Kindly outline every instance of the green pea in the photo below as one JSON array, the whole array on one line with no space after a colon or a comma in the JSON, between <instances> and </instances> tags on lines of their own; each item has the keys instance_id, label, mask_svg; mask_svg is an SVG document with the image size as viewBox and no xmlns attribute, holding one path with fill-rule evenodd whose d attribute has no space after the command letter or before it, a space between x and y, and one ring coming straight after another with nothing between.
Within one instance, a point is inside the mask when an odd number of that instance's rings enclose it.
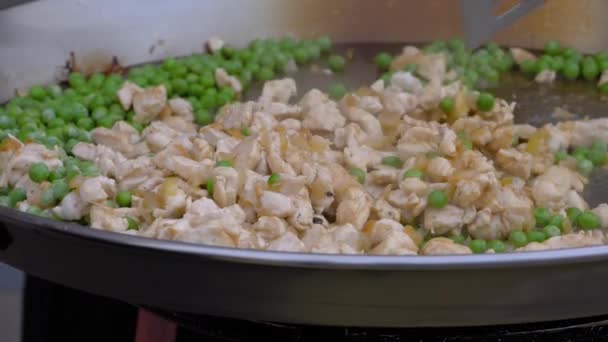
<instances>
[{"instance_id":1,"label":"green pea","mask_svg":"<svg viewBox=\"0 0 608 342\"><path fill-rule=\"evenodd\" d=\"M417 178L422 179L423 175L422 171L418 170L420 169L413 168L408 170L403 174L403 178Z\"/></svg>"},{"instance_id":2,"label":"green pea","mask_svg":"<svg viewBox=\"0 0 608 342\"><path fill-rule=\"evenodd\" d=\"M492 110L494 106L495 101L493 95L488 93L484 92L480 93L477 99L476 104L477 108L482 111L487 112Z\"/></svg>"},{"instance_id":3,"label":"green pea","mask_svg":"<svg viewBox=\"0 0 608 342\"><path fill-rule=\"evenodd\" d=\"M364 184L365 183L366 175L365 171L359 168L354 168L350 170L350 174L355 177L360 184Z\"/></svg>"},{"instance_id":4,"label":"green pea","mask_svg":"<svg viewBox=\"0 0 608 342\"><path fill-rule=\"evenodd\" d=\"M114 118L111 116L107 116L103 117L98 120L96 120L96 124L101 127L109 128L113 128L112 127L114 123Z\"/></svg>"},{"instance_id":5,"label":"green pea","mask_svg":"<svg viewBox=\"0 0 608 342\"><path fill-rule=\"evenodd\" d=\"M547 41L545 44L545 52L550 55L554 56L560 54L561 50L561 46L560 46L559 42L552 40L551 41Z\"/></svg>"},{"instance_id":6,"label":"green pea","mask_svg":"<svg viewBox=\"0 0 608 342\"><path fill-rule=\"evenodd\" d=\"M558 150L554 155L554 160L557 162L559 162L567 159L568 157L568 153L564 150Z\"/></svg>"},{"instance_id":7,"label":"green pea","mask_svg":"<svg viewBox=\"0 0 608 342\"><path fill-rule=\"evenodd\" d=\"M215 108L217 104L216 103L216 94L205 93L199 102L202 109L208 109Z\"/></svg>"},{"instance_id":8,"label":"green pea","mask_svg":"<svg viewBox=\"0 0 608 342\"><path fill-rule=\"evenodd\" d=\"M250 131L249 127L243 127L241 130L241 134L244 136L250 136Z\"/></svg>"},{"instance_id":9,"label":"green pea","mask_svg":"<svg viewBox=\"0 0 608 342\"><path fill-rule=\"evenodd\" d=\"M62 166L51 171L49 174L48 180L51 182L56 181L54 180L65 178L66 174L66 171L64 167Z\"/></svg>"},{"instance_id":10,"label":"green pea","mask_svg":"<svg viewBox=\"0 0 608 342\"><path fill-rule=\"evenodd\" d=\"M575 223L577 219L577 218L582 212L580 209L573 207L569 208L567 208L566 211L567 216L570 221L570 222Z\"/></svg>"},{"instance_id":11,"label":"green pea","mask_svg":"<svg viewBox=\"0 0 608 342\"><path fill-rule=\"evenodd\" d=\"M548 225L552 225L557 227L561 229L563 228L564 217L558 214L554 215L553 215L549 221Z\"/></svg>"},{"instance_id":12,"label":"green pea","mask_svg":"<svg viewBox=\"0 0 608 342\"><path fill-rule=\"evenodd\" d=\"M2 115L4 116L0 116L0 128L3 129L7 129L14 128L17 124L16 120L13 118L6 115Z\"/></svg>"},{"instance_id":13,"label":"green pea","mask_svg":"<svg viewBox=\"0 0 608 342\"><path fill-rule=\"evenodd\" d=\"M49 176L50 172L50 171L47 166L47 165L41 162L37 162L37 163L32 164L29 169L28 174L31 180L37 183L40 183L47 180Z\"/></svg>"},{"instance_id":14,"label":"green pea","mask_svg":"<svg viewBox=\"0 0 608 342\"><path fill-rule=\"evenodd\" d=\"M467 240L466 237L460 234L456 235L454 235L450 236L450 240L451 238L455 243L462 244L467 244Z\"/></svg>"},{"instance_id":15,"label":"green pea","mask_svg":"<svg viewBox=\"0 0 608 342\"><path fill-rule=\"evenodd\" d=\"M26 199L27 198L25 190L24 190L20 188L14 188L14 189L10 191L8 195L9 205L10 207L14 208L17 203L22 201Z\"/></svg>"},{"instance_id":16,"label":"green pea","mask_svg":"<svg viewBox=\"0 0 608 342\"><path fill-rule=\"evenodd\" d=\"M340 83L335 83L330 87L328 92L330 97L335 100L339 100L346 95L347 91L347 90L344 84Z\"/></svg>"},{"instance_id":17,"label":"green pea","mask_svg":"<svg viewBox=\"0 0 608 342\"><path fill-rule=\"evenodd\" d=\"M127 230L139 230L139 223L133 219L129 217L126 218L128 225Z\"/></svg>"},{"instance_id":18,"label":"green pea","mask_svg":"<svg viewBox=\"0 0 608 342\"><path fill-rule=\"evenodd\" d=\"M582 74L584 79L588 81L594 81L599 76L600 72L600 71L599 67L595 60L591 57L588 57L583 60L582 69Z\"/></svg>"},{"instance_id":19,"label":"green pea","mask_svg":"<svg viewBox=\"0 0 608 342\"><path fill-rule=\"evenodd\" d=\"M477 239L473 239L469 244L469 248L474 252L472 253L479 254L484 253L487 249L488 248L487 243L485 240Z\"/></svg>"},{"instance_id":20,"label":"green pea","mask_svg":"<svg viewBox=\"0 0 608 342\"><path fill-rule=\"evenodd\" d=\"M548 238L561 235L561 229L558 227L554 225L548 225L543 228L543 232L547 237Z\"/></svg>"},{"instance_id":21,"label":"green pea","mask_svg":"<svg viewBox=\"0 0 608 342\"><path fill-rule=\"evenodd\" d=\"M514 247L518 248L527 245L528 241L526 233L523 232L519 230L516 230L511 232L509 236L509 240Z\"/></svg>"},{"instance_id":22,"label":"green pea","mask_svg":"<svg viewBox=\"0 0 608 342\"><path fill-rule=\"evenodd\" d=\"M384 53L379 53L375 58L375 62L378 69L382 71L388 71L390 68L393 58L390 54L386 53L382 52Z\"/></svg>"},{"instance_id":23,"label":"green pea","mask_svg":"<svg viewBox=\"0 0 608 342\"><path fill-rule=\"evenodd\" d=\"M392 167L397 168L401 167L402 162L400 158L395 156L387 156L383 158L382 159L382 164L387 166L391 166Z\"/></svg>"},{"instance_id":24,"label":"green pea","mask_svg":"<svg viewBox=\"0 0 608 342\"><path fill-rule=\"evenodd\" d=\"M186 95L186 94L188 90L188 84L185 79L178 78L174 79L173 79L171 83L172 89L173 92L179 95Z\"/></svg>"},{"instance_id":25,"label":"green pea","mask_svg":"<svg viewBox=\"0 0 608 342\"><path fill-rule=\"evenodd\" d=\"M340 72L344 71L345 67L345 62L346 64L344 57L343 57L339 55L331 55L328 59L328 65L330 69L334 72Z\"/></svg>"},{"instance_id":26,"label":"green pea","mask_svg":"<svg viewBox=\"0 0 608 342\"><path fill-rule=\"evenodd\" d=\"M328 52L331 48L332 46L332 42L330 37L326 36L322 36L317 39L317 44L323 53L324 52Z\"/></svg>"},{"instance_id":27,"label":"green pea","mask_svg":"<svg viewBox=\"0 0 608 342\"><path fill-rule=\"evenodd\" d=\"M270 175L267 181L268 185L272 185L271 186L280 182L280 176L278 173L274 173Z\"/></svg>"},{"instance_id":28,"label":"green pea","mask_svg":"<svg viewBox=\"0 0 608 342\"><path fill-rule=\"evenodd\" d=\"M53 192L51 188L44 190L40 193L40 203L43 207L47 208L55 206L56 200L53 193Z\"/></svg>"},{"instance_id":29,"label":"green pea","mask_svg":"<svg viewBox=\"0 0 608 342\"><path fill-rule=\"evenodd\" d=\"M594 166L600 166L604 164L606 160L606 152L604 149L596 148L591 148L586 155L588 159L592 162Z\"/></svg>"},{"instance_id":30,"label":"green pea","mask_svg":"<svg viewBox=\"0 0 608 342\"><path fill-rule=\"evenodd\" d=\"M444 191L438 190L433 190L428 196L428 203L431 207L436 209L440 209L444 207L448 204L448 198Z\"/></svg>"},{"instance_id":31,"label":"green pea","mask_svg":"<svg viewBox=\"0 0 608 342\"><path fill-rule=\"evenodd\" d=\"M591 172L593 169L593 164L590 160L586 159L580 159L582 160L578 160L576 165L577 171L583 175L588 176Z\"/></svg>"},{"instance_id":32,"label":"green pea","mask_svg":"<svg viewBox=\"0 0 608 342\"><path fill-rule=\"evenodd\" d=\"M254 72L255 78L261 81L266 81L270 80L274 78L274 72L272 68L266 67L262 67L256 72Z\"/></svg>"},{"instance_id":33,"label":"green pea","mask_svg":"<svg viewBox=\"0 0 608 342\"><path fill-rule=\"evenodd\" d=\"M606 83L601 84L599 87L601 94L606 95L608 95L608 82L604 82Z\"/></svg>"},{"instance_id":34,"label":"green pea","mask_svg":"<svg viewBox=\"0 0 608 342\"><path fill-rule=\"evenodd\" d=\"M307 49L303 47L299 47L295 49L294 49L293 53L295 62L299 65L305 64L309 62L311 58Z\"/></svg>"},{"instance_id":35,"label":"green pea","mask_svg":"<svg viewBox=\"0 0 608 342\"><path fill-rule=\"evenodd\" d=\"M32 206L27 209L27 213L39 216L42 216L42 209L36 206Z\"/></svg>"},{"instance_id":36,"label":"green pea","mask_svg":"<svg viewBox=\"0 0 608 342\"><path fill-rule=\"evenodd\" d=\"M62 179L59 179L52 182L50 187L49 189L53 196L53 199L58 202L62 200L70 191L69 187L66 181Z\"/></svg>"},{"instance_id":37,"label":"green pea","mask_svg":"<svg viewBox=\"0 0 608 342\"><path fill-rule=\"evenodd\" d=\"M127 191L119 191L116 196L116 203L117 203L119 207L131 207L132 201L132 196L131 192Z\"/></svg>"},{"instance_id":38,"label":"green pea","mask_svg":"<svg viewBox=\"0 0 608 342\"><path fill-rule=\"evenodd\" d=\"M79 168L81 172L84 176L91 177L95 177L100 175L100 173L96 166L91 162L85 161L80 164Z\"/></svg>"},{"instance_id":39,"label":"green pea","mask_svg":"<svg viewBox=\"0 0 608 342\"><path fill-rule=\"evenodd\" d=\"M39 86L34 86L30 88L28 95L32 97L34 99L40 101L44 100L46 98L47 94L46 90L43 87Z\"/></svg>"},{"instance_id":40,"label":"green pea","mask_svg":"<svg viewBox=\"0 0 608 342\"><path fill-rule=\"evenodd\" d=\"M537 228L538 227L543 227L549 224L551 219L553 215L549 209L541 207L538 207L534 209L534 215Z\"/></svg>"},{"instance_id":41,"label":"green pea","mask_svg":"<svg viewBox=\"0 0 608 342\"><path fill-rule=\"evenodd\" d=\"M492 250L496 253L504 253L506 250L506 246L503 241L497 240L490 240L487 245L487 249L491 249Z\"/></svg>"},{"instance_id":42,"label":"green pea","mask_svg":"<svg viewBox=\"0 0 608 342\"><path fill-rule=\"evenodd\" d=\"M595 214L589 211L585 211L580 214L576 219L577 226L578 226L582 229L587 230L600 228L601 224L599 217Z\"/></svg>"},{"instance_id":43,"label":"green pea","mask_svg":"<svg viewBox=\"0 0 608 342\"><path fill-rule=\"evenodd\" d=\"M229 160L221 160L216 162L215 167L233 167L233 163Z\"/></svg>"},{"instance_id":44,"label":"green pea","mask_svg":"<svg viewBox=\"0 0 608 342\"><path fill-rule=\"evenodd\" d=\"M447 96L442 99L439 104L439 108L445 113L448 114L452 112L454 108L454 101L453 97Z\"/></svg>"},{"instance_id":45,"label":"green pea","mask_svg":"<svg viewBox=\"0 0 608 342\"><path fill-rule=\"evenodd\" d=\"M7 195L4 195L0 196L0 206L9 207L10 207L10 203L9 198Z\"/></svg>"},{"instance_id":46,"label":"green pea","mask_svg":"<svg viewBox=\"0 0 608 342\"><path fill-rule=\"evenodd\" d=\"M577 61L567 60L564 65L562 71L563 76L568 80L575 80L579 77L580 73L580 66L578 62Z\"/></svg>"},{"instance_id":47,"label":"green pea","mask_svg":"<svg viewBox=\"0 0 608 342\"><path fill-rule=\"evenodd\" d=\"M542 231L536 230L531 230L526 233L527 239L530 242L536 242L540 243L546 240L547 239L547 235Z\"/></svg>"}]
</instances>

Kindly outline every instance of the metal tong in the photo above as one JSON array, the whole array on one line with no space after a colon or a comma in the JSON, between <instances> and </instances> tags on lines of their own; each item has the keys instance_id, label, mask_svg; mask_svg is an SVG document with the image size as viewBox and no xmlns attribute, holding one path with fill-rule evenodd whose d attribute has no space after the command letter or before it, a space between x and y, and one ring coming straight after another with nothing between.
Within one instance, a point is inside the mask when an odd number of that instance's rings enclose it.
<instances>
[{"instance_id":1,"label":"metal tong","mask_svg":"<svg viewBox=\"0 0 608 342\"><path fill-rule=\"evenodd\" d=\"M494 34L508 26L518 19L544 3L544 0L522 0L500 15L496 16L496 9L501 0L462 0L463 5L464 37L465 42L468 48L473 49L481 45L491 38Z\"/></svg>"}]
</instances>

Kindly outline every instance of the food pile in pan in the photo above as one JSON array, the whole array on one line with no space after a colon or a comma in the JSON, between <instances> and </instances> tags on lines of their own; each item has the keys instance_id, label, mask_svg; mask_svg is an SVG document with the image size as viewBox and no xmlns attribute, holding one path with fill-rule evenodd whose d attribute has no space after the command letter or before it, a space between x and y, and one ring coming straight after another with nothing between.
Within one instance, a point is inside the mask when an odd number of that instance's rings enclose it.
<instances>
[{"instance_id":1,"label":"food pile in pan","mask_svg":"<svg viewBox=\"0 0 608 342\"><path fill-rule=\"evenodd\" d=\"M608 119L568 121L538 127L513 123L514 104L477 90L478 86L499 81L501 73L516 69L531 75L538 82L553 82L556 78L596 80L601 91L608 92L608 55L584 56L550 41L541 58L521 49L504 50L493 44L472 53L458 40L434 43L422 49L407 45L399 55L379 54L375 61L383 75L374 83L350 90L338 83L325 92L314 88L295 101L298 89L289 73L310 63L327 65L327 72L342 72L348 59L331 52L331 41L325 37L313 40L256 40L245 49L235 49L214 38L208 43L211 52L130 69L126 79L121 74L70 74L66 86L35 86L0 108L1 205L45 217L82 223L101 230L210 245L277 251L391 255L496 253L602 245L607 241L608 204L590 208L581 195L590 174L607 161ZM260 97L246 102L243 95L252 82L265 82Z\"/></svg>"}]
</instances>

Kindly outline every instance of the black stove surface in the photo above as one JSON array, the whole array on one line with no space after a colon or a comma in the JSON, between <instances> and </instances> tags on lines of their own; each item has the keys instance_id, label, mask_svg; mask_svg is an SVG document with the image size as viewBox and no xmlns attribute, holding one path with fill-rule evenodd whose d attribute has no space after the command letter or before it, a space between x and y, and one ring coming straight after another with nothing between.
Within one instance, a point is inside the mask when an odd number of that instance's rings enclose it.
<instances>
[{"instance_id":1,"label":"black stove surface","mask_svg":"<svg viewBox=\"0 0 608 342\"><path fill-rule=\"evenodd\" d=\"M170 313L160 313L163 317L179 322L182 328L178 335L178 342L202 341L221 342L279 341L284 342L307 342L318 341L351 342L444 342L479 341L523 342L532 341L569 342L608 341L608 317L598 317L546 323L466 328L405 328L401 329L389 328L354 328L307 326L276 323L258 322Z\"/></svg>"},{"instance_id":2,"label":"black stove surface","mask_svg":"<svg viewBox=\"0 0 608 342\"><path fill-rule=\"evenodd\" d=\"M156 310L151 310L158 314L179 324L176 342L314 342L321 341L344 342L459 342L463 341L502 342L583 342L608 341L608 316L544 323L468 328L409 328L401 329L322 327L250 321L164 312ZM122 302L92 295L28 276L26 280L22 342L45 342L50 341L73 342L134 342L137 308Z\"/></svg>"}]
</instances>

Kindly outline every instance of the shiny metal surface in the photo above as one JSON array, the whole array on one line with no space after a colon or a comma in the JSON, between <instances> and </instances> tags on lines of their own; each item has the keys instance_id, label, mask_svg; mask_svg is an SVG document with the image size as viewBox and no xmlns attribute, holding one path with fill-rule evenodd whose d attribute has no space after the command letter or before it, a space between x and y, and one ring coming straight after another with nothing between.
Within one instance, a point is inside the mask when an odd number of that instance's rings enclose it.
<instances>
[{"instance_id":1,"label":"shiny metal surface","mask_svg":"<svg viewBox=\"0 0 608 342\"><path fill-rule=\"evenodd\" d=\"M462 2L463 6L464 38L466 45L473 50L489 40L498 32L511 24L521 17L543 4L545 0L525 0L517 1L501 13L496 13L499 6L502 0L468 0Z\"/></svg>"},{"instance_id":2,"label":"shiny metal surface","mask_svg":"<svg viewBox=\"0 0 608 342\"><path fill-rule=\"evenodd\" d=\"M42 278L101 295L171 311L283 322L352 326L465 326L553 320L607 314L608 246L566 250L495 255L417 257L324 255L268 252L219 248L121 235L35 217L0 207L0 260ZM94 68L104 64L109 56L116 55L123 64L134 64L202 50L202 42L212 35L219 35L238 46L255 37L281 36L291 33L308 36L326 32L342 42L370 41L374 42L421 41L454 36L456 20L447 14L458 5L451 1L376 1L350 0L293 2L265 0L253 1L116 1L59 0L37 2L0 13L0 98L9 98L14 88L52 80L70 51L75 51L80 65ZM495 92L517 97L522 104L516 111L521 119L538 123L547 119L554 103L565 101L585 115L605 115L605 101L577 84L536 87L526 80L514 80ZM350 84L360 84L376 76L367 62L374 49L368 46L355 46L355 60L343 78ZM580 1L578 10L591 18L582 28L604 27L605 23L596 20L593 11L608 6L608 2ZM541 46L530 36L508 36L529 25L527 16L500 36L503 41L519 39L522 45ZM604 30L579 41L579 47L592 51L605 45ZM331 78L318 74L302 80L302 87L325 86ZM543 16L558 15L562 9L550 7L561 0L550 1L538 12ZM554 29L554 34L568 42L571 36ZM534 37L543 37L546 33L539 28ZM444 20L427 21L431 15Z\"/></svg>"}]
</instances>

